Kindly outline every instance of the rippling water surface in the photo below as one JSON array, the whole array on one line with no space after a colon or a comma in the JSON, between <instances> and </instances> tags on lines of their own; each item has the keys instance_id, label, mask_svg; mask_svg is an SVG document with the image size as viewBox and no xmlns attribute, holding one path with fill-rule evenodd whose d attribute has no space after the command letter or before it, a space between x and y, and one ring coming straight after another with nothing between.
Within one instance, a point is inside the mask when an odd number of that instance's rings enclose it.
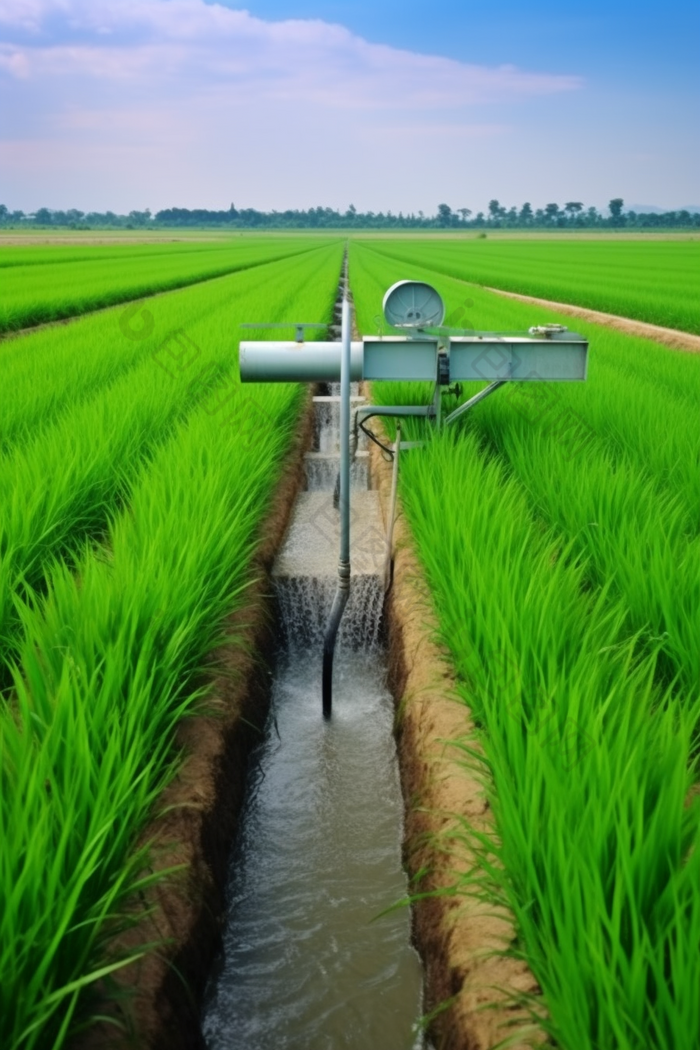
<instances>
[{"instance_id":1,"label":"rippling water surface","mask_svg":"<svg viewBox=\"0 0 700 1050\"><path fill-rule=\"evenodd\" d=\"M420 1014L422 973L419 959L409 942L409 912L405 907L380 916L406 893L406 878L401 866L402 803L392 728L393 708L380 655L357 652L340 653L336 659L333 716L329 723L321 717L320 662L317 649L282 657L274 685L267 737L254 767L240 836L230 866L229 907L223 954L210 982L202 1029L209 1048L216 1050L407 1050L423 1046L414 1026Z\"/></svg>"}]
</instances>

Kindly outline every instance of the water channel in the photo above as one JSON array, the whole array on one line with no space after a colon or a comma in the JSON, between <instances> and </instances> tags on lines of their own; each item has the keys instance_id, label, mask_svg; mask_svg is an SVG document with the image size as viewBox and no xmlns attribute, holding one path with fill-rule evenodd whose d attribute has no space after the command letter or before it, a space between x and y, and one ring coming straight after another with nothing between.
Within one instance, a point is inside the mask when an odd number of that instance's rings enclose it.
<instances>
[{"instance_id":1,"label":"water channel","mask_svg":"<svg viewBox=\"0 0 700 1050\"><path fill-rule=\"evenodd\" d=\"M265 739L253 760L240 832L230 860L227 917L222 952L209 982L203 1017L203 1032L208 1050L418 1050L424 1046L418 1023L421 1012L422 978L421 962L410 942L410 916L406 907L387 911L406 894L407 884L401 861L403 807L393 732L394 704L385 684L386 672L381 643L383 531L377 493L368 489L368 470L361 454L353 475L352 582L335 664L332 720L326 722L321 715L321 647L336 580L338 517L331 500L337 472L338 416L335 390L316 400L316 448L307 458L307 490L299 494L290 529L272 572L279 610L279 649Z\"/></svg>"}]
</instances>

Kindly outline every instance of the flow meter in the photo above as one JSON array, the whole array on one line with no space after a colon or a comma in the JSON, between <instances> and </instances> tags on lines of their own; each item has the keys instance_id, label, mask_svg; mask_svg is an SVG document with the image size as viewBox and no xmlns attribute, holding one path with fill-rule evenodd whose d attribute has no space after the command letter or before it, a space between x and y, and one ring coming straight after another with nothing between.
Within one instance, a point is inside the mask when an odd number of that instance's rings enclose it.
<instances>
[{"instance_id":1,"label":"flow meter","mask_svg":"<svg viewBox=\"0 0 700 1050\"><path fill-rule=\"evenodd\" d=\"M406 328L423 328L440 326L444 320L445 308L442 298L434 288L426 283L419 281L403 280L392 285L385 294L383 301L383 311L387 323L393 327Z\"/></svg>"}]
</instances>

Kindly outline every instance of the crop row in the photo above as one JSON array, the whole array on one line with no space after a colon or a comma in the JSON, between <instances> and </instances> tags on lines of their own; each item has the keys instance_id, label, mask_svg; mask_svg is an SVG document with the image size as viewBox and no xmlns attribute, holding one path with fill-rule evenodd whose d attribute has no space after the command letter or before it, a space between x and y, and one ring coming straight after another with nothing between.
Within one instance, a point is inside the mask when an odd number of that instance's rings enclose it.
<instances>
[{"instance_id":1,"label":"crop row","mask_svg":"<svg viewBox=\"0 0 700 1050\"><path fill-rule=\"evenodd\" d=\"M217 249L229 250L238 240L247 244L253 239L270 241L270 235L260 238L245 237L241 234L234 235L229 231L221 237L208 237L201 233L191 241L167 239L161 240L114 241L97 244L87 241L81 244L64 245L59 242L51 244L33 243L29 240L23 245L5 246L0 238L0 269L51 264L72 264L78 262L93 262L118 259L124 262L129 259L137 260L149 258L157 263L160 256L170 257L203 253L208 254Z\"/></svg>"},{"instance_id":2,"label":"crop row","mask_svg":"<svg viewBox=\"0 0 700 1050\"><path fill-rule=\"evenodd\" d=\"M5 450L18 442L23 442L41 425L45 425L67 406L97 396L104 385L112 383L148 358L167 365L169 355L167 342L172 333L205 318L220 308L237 311L239 301L253 301L253 311L265 317L270 287L305 279L307 274L324 268L327 252L340 250L326 242L314 251L239 271L234 275L208 281L166 296L127 305L119 309L81 319L78 340L73 325L62 325L0 343L0 358L3 380L0 390L0 449ZM232 327L225 340L227 351L237 334ZM274 298L269 306L276 319L279 303Z\"/></svg>"},{"instance_id":3,"label":"crop row","mask_svg":"<svg viewBox=\"0 0 700 1050\"><path fill-rule=\"evenodd\" d=\"M562 1047L596 1050L652 1048L692 1050L700 1027L696 989L700 980L700 804L694 792L700 709L697 607L700 587L695 489L689 467L699 456L692 397L699 379L696 359L587 324L591 358L586 385L509 385L475 408L466 419L402 460L402 499L433 594L443 642L452 653L460 694L476 716L482 752L467 738L454 743L484 775L495 813L495 835L479 835L463 820L463 833L480 861L474 871L464 872L459 889L511 906L520 937L513 951L527 958L544 992L547 1029ZM361 330L371 332L383 290L397 279L412 276L434 282L467 329L510 330L561 317L493 296L423 268L417 255L410 267L367 248L352 246L350 275ZM427 400L431 392L412 385L380 385L373 392L377 401ZM462 399L479 388L468 383Z\"/></svg>"},{"instance_id":4,"label":"crop row","mask_svg":"<svg viewBox=\"0 0 700 1050\"><path fill-rule=\"evenodd\" d=\"M97 257L85 257L85 250L55 247L50 258L41 262L27 260L20 265L6 266L2 271L2 292L0 298L0 333L74 316L129 300L169 290L316 249L329 241L309 238L249 238L237 237L222 245L187 245L176 252L165 251L161 245L156 252L151 245L112 248L110 252Z\"/></svg>"},{"instance_id":5,"label":"crop row","mask_svg":"<svg viewBox=\"0 0 700 1050\"><path fill-rule=\"evenodd\" d=\"M694 241L589 241L479 240L437 241L424 239L420 241L397 240L367 243L387 257L412 265L417 264L469 282L590 308L690 332L700 333L700 312L697 275L700 268L700 245Z\"/></svg>"},{"instance_id":6,"label":"crop row","mask_svg":"<svg viewBox=\"0 0 700 1050\"><path fill-rule=\"evenodd\" d=\"M54 523L35 552L36 577L16 571L18 617L10 643L15 654L11 667L13 689L0 715L0 887L5 905L0 920L0 1042L11 1050L57 1050L89 1011L89 986L125 961L114 954L111 938L125 924L128 899L139 886L145 856L134 848L159 793L174 773L173 734L178 721L204 701L200 682L206 656L226 632L225 619L244 598L258 528L298 418L300 388L279 384L252 398L239 384L235 364L237 325L244 320L330 319L342 258L338 244L304 256L305 264L269 266L267 287L237 288L247 274L220 281L218 307L198 315L196 299L212 290L204 287L160 299L151 354L131 373L131 387L108 383L41 430L36 442L23 445L17 454L52 457L52 445L65 431L98 424L97 415L83 419L80 413L98 404L115 429L139 429L128 402L141 397L139 412L157 411L145 368L150 367L162 389L158 426L133 439L100 433L92 436L102 455L103 488L85 490L67 512L73 528L69 536L59 510L69 498L60 476L47 477L49 507L56 508ZM80 320L72 328L76 351L90 358L93 327L83 345ZM183 296L189 296L195 321L188 326L182 307Z\"/></svg>"},{"instance_id":7,"label":"crop row","mask_svg":"<svg viewBox=\"0 0 700 1050\"><path fill-rule=\"evenodd\" d=\"M40 332L28 342L29 352L6 368L9 416L6 445L14 435L17 441L0 456L0 548L4 553L0 575L0 684L5 684L3 667L12 657L20 624L17 597L38 590L48 558L73 558L86 538L98 536L116 509L128 501L130 487L143 462L198 401L209 398L212 379L230 374L233 363L233 330L203 354L199 333L209 331L216 318L232 314L226 299L241 301L254 311L266 311L270 285L301 281L327 268L328 247L315 253L262 267L157 300L151 307L152 332L144 328L138 341L123 327L124 312L87 319L77 330ZM47 367L56 368L56 343L67 341L67 365L54 382L40 381ZM284 308L284 300L270 304L271 316ZM68 400L55 412L61 389ZM137 362L133 362L135 345L139 347ZM145 308L139 305L142 328ZM164 398L164 380L171 388Z\"/></svg>"}]
</instances>

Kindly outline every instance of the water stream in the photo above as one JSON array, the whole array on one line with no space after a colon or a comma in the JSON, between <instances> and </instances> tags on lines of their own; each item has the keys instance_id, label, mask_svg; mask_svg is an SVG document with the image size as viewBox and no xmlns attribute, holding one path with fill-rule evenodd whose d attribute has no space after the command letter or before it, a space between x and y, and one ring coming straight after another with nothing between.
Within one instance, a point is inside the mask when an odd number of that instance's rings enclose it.
<instances>
[{"instance_id":1,"label":"water stream","mask_svg":"<svg viewBox=\"0 0 700 1050\"><path fill-rule=\"evenodd\" d=\"M208 1050L418 1050L424 1046L417 1024L421 1009L422 973L419 957L410 943L410 918L407 908L389 910L407 891L401 860L403 806L393 734L394 704L385 684L385 667L381 646L382 576L381 519L376 493L369 491L366 464L355 471L351 594L336 655L332 720L324 721L321 711L321 644L336 581L338 516L331 503L337 469L338 433L337 402L317 401L317 452L324 452L322 476L307 462L308 491L299 495L290 530L273 571L279 610L279 648L266 735L254 758L239 836L230 861L227 916L222 951L208 985L202 1028Z\"/></svg>"}]
</instances>

